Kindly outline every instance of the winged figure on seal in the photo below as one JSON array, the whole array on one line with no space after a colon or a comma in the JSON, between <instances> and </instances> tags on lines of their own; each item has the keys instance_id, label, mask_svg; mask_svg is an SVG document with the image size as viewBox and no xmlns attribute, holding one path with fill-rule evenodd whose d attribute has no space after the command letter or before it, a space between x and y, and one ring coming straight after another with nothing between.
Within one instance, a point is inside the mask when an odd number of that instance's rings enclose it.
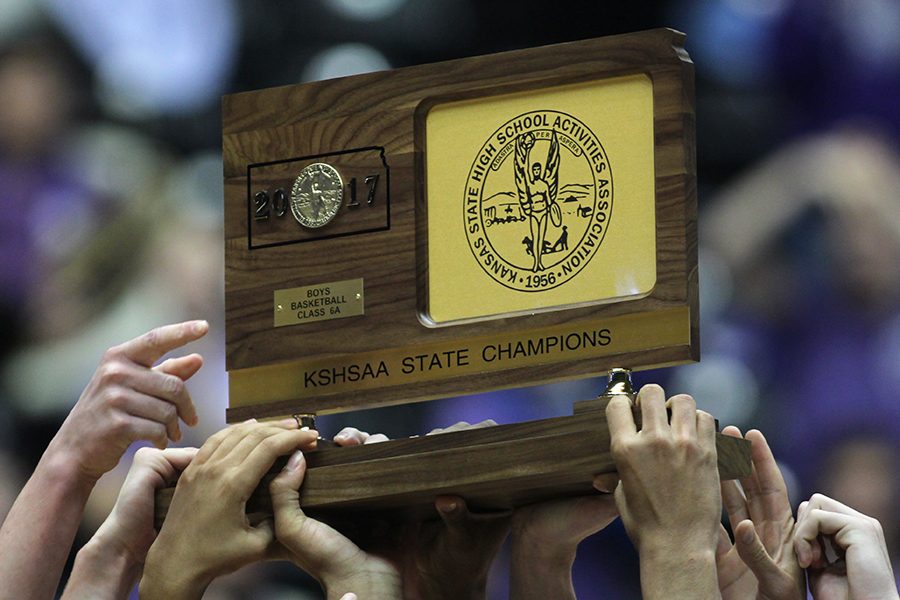
<instances>
[{"instance_id":1,"label":"winged figure on seal","mask_svg":"<svg viewBox=\"0 0 900 600\"><path fill-rule=\"evenodd\" d=\"M556 228L562 224L561 211L556 199L558 190L560 153L557 132L553 131L550 138L549 148L545 164L541 165L539 161L531 162L531 153L536 141L533 133L529 132L518 135L515 142L515 152L514 171L519 203L523 214L528 217L532 244L532 252L534 259L533 272L539 272L545 268L542 262L548 218Z\"/></svg>"}]
</instances>

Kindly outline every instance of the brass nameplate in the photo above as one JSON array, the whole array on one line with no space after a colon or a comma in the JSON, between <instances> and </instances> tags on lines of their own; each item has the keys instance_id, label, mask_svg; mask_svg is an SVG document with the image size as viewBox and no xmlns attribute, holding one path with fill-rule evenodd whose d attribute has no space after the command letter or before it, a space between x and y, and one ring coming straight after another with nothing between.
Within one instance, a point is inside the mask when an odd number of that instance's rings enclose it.
<instances>
[{"instance_id":1,"label":"brass nameplate","mask_svg":"<svg viewBox=\"0 0 900 600\"><path fill-rule=\"evenodd\" d=\"M351 280L331 282L274 291L274 326L277 327L363 315L364 311L364 280L360 278Z\"/></svg>"}]
</instances>

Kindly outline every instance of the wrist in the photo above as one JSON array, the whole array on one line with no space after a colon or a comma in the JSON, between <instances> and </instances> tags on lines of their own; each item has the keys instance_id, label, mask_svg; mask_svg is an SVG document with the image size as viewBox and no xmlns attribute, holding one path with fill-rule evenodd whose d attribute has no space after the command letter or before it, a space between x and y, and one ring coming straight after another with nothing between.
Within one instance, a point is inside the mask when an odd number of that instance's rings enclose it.
<instances>
[{"instance_id":1,"label":"wrist","mask_svg":"<svg viewBox=\"0 0 900 600\"><path fill-rule=\"evenodd\" d=\"M180 560L175 553L167 552L164 556L157 553L152 546L148 553L144 568L144 573L140 583L140 598L145 599L189 600L201 598L214 577L205 573L197 567L197 563L189 558L185 560Z\"/></svg>"},{"instance_id":2,"label":"wrist","mask_svg":"<svg viewBox=\"0 0 900 600\"><path fill-rule=\"evenodd\" d=\"M75 448L70 448L57 436L49 444L40 461L39 466L44 468L54 481L67 488L67 493L75 493L85 497L89 496L100 476L87 473L77 458L77 452Z\"/></svg>"},{"instance_id":3,"label":"wrist","mask_svg":"<svg viewBox=\"0 0 900 600\"><path fill-rule=\"evenodd\" d=\"M142 565L134 561L129 553L123 553L118 551L99 540L95 536L78 551L66 591L66 597L79 597L94 596L125 597L139 579Z\"/></svg>"},{"instance_id":4,"label":"wrist","mask_svg":"<svg viewBox=\"0 0 900 600\"><path fill-rule=\"evenodd\" d=\"M715 549L701 546L697 547L687 547L670 543L668 546L658 545L647 545L639 548L640 577L643 597L649 600L657 598L713 598L718 591L718 585L716 572Z\"/></svg>"}]
</instances>

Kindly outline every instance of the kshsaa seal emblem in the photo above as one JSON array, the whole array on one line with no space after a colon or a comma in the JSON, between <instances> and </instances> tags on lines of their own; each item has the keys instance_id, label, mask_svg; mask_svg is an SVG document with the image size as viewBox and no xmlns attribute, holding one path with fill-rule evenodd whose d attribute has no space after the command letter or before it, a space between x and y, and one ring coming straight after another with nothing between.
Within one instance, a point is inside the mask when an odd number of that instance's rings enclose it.
<instances>
[{"instance_id":1,"label":"kshsaa seal emblem","mask_svg":"<svg viewBox=\"0 0 900 600\"><path fill-rule=\"evenodd\" d=\"M497 282L511 289L526 292L537 292L557 287L576 277L596 254L606 234L613 207L613 182L609 158L595 133L575 116L552 110L539 110L518 115L500 126L485 142L472 164L465 187L464 222L470 250L482 269Z\"/></svg>"},{"instance_id":2,"label":"kshsaa seal emblem","mask_svg":"<svg viewBox=\"0 0 900 600\"><path fill-rule=\"evenodd\" d=\"M337 170L327 163L314 163L303 168L292 186L290 205L292 215L303 226L309 228L319 228L328 224L336 215L343 201L343 181Z\"/></svg>"}]
</instances>

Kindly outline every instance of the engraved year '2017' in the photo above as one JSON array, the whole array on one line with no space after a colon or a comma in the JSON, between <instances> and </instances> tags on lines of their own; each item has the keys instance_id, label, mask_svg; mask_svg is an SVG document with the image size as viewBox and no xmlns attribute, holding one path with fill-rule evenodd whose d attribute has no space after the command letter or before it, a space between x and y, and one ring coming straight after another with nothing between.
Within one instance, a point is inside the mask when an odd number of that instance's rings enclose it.
<instances>
[{"instance_id":1,"label":"engraved year '2017'","mask_svg":"<svg viewBox=\"0 0 900 600\"><path fill-rule=\"evenodd\" d=\"M257 191L253 197L254 205L254 221L268 221L271 216L282 218L287 214L289 207L289 196L284 188L278 187L272 193L267 189ZM358 177L351 177L344 189L345 206L349 208L357 208L375 205L376 192L380 176L379 174L370 174L363 178L363 183L366 195L365 202L360 202L358 187Z\"/></svg>"}]
</instances>

